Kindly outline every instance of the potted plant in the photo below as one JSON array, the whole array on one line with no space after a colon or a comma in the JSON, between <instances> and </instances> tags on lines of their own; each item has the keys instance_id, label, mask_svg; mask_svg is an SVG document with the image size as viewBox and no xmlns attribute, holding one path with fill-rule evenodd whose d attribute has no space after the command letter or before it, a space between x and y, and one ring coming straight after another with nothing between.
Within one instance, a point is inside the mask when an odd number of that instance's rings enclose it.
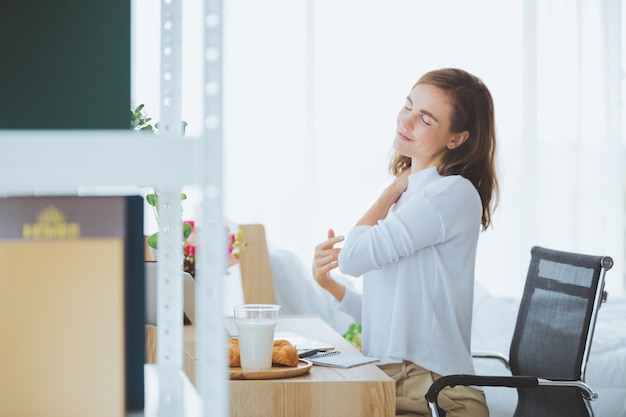
<instances>
[{"instance_id":1,"label":"potted plant","mask_svg":"<svg viewBox=\"0 0 626 417\"><path fill-rule=\"evenodd\" d=\"M131 121L131 129L139 131L148 131L158 135L158 127L159 123L151 124L152 119L146 113L144 104L140 104L133 109L131 105L130 115ZM194 221L184 221L183 226L182 243L185 268L193 275L194 268L195 246L195 240L190 242L188 240L194 231ZM228 261L230 267L239 261L239 247L241 240L241 230L240 228L235 232L226 231L228 248ZM152 207L156 222L159 223L158 202L158 193L154 188L145 197L148 204ZM147 243L153 251L158 248L158 232L155 232L148 238ZM187 200L187 195L181 192L181 201ZM188 124L183 120L182 127L184 133Z\"/></svg>"}]
</instances>

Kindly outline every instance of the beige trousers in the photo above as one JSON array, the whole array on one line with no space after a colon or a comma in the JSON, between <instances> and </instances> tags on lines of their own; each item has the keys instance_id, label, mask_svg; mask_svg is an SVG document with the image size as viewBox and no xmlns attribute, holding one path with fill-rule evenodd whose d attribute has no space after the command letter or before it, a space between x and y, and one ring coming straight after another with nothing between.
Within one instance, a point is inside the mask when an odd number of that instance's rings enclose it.
<instances>
[{"instance_id":1,"label":"beige trousers","mask_svg":"<svg viewBox=\"0 0 626 417\"><path fill-rule=\"evenodd\" d=\"M429 371L409 361L402 362L404 363L380 365L380 369L396 381L396 415L406 417L425 417L432 416L425 395L433 382L442 376ZM488 417L489 413L484 392L471 387L457 386L453 388L448 387L443 389L438 396L439 407L445 410L447 417Z\"/></svg>"}]
</instances>

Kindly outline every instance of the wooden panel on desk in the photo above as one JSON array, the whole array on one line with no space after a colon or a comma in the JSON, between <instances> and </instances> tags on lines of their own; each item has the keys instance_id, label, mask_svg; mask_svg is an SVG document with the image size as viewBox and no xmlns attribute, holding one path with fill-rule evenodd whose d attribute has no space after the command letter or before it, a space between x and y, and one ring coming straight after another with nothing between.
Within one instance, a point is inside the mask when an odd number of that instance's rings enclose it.
<instances>
[{"instance_id":1,"label":"wooden panel on desk","mask_svg":"<svg viewBox=\"0 0 626 417\"><path fill-rule=\"evenodd\" d=\"M195 359L192 355L195 350L195 327L186 324L183 328L183 369L191 382L195 384ZM146 363L157 364L157 330L156 326L150 325L145 325L146 351Z\"/></svg>"},{"instance_id":2,"label":"wooden panel on desk","mask_svg":"<svg viewBox=\"0 0 626 417\"><path fill-rule=\"evenodd\" d=\"M145 325L145 338L146 342L145 359L146 363L156 363L157 358L156 353L157 346L156 345L157 331L156 326L152 325Z\"/></svg>"},{"instance_id":3,"label":"wooden panel on desk","mask_svg":"<svg viewBox=\"0 0 626 417\"><path fill-rule=\"evenodd\" d=\"M316 417L352 417L356 416L365 417L387 417L395 415L395 391L393 385L371 382L358 381L338 383L326 380L307 384L287 382L289 380L269 380L262 383L253 383L253 381L231 381L230 417L247 417L251 415L252 409L261 411L257 415L277 417L307 416Z\"/></svg>"},{"instance_id":4,"label":"wooden panel on desk","mask_svg":"<svg viewBox=\"0 0 626 417\"><path fill-rule=\"evenodd\" d=\"M275 304L276 302L270 261L264 226L260 224L240 224L241 231L240 258L239 263L244 297L245 303L252 304L258 303Z\"/></svg>"}]
</instances>

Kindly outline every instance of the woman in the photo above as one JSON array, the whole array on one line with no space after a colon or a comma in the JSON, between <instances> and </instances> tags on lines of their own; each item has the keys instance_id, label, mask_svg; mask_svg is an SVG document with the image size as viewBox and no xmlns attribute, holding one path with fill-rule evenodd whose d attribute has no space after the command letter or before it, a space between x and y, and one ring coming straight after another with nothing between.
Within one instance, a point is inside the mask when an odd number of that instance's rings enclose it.
<instances>
[{"instance_id":1,"label":"woman","mask_svg":"<svg viewBox=\"0 0 626 417\"><path fill-rule=\"evenodd\" d=\"M424 395L433 381L446 374L474 374L470 344L475 260L479 233L490 225L493 203L497 200L498 184L495 172L495 151L496 141L493 104L490 92L480 79L460 69L441 69L424 74L413 87L397 117L397 129L393 145L395 153L389 168L395 178L348 234L341 249L334 246L345 239L330 230L327 239L315 248L313 273L318 284L333 295L339 308L362 323L362 344L364 354L378 358L380 368L396 381L396 414L406 416L430 416ZM449 417L468 416L488 416L484 393L469 386L443 389L438 401ZM344 274L363 277L363 295L348 289L332 278L329 272L337 267Z\"/></svg>"}]
</instances>

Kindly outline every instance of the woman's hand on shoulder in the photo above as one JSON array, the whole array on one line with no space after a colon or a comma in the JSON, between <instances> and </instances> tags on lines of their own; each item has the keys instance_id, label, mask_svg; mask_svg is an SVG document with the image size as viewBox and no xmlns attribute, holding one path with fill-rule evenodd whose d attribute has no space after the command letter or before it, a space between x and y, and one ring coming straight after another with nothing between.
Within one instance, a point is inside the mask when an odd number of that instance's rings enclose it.
<instances>
[{"instance_id":1,"label":"woman's hand on shoulder","mask_svg":"<svg viewBox=\"0 0 626 417\"><path fill-rule=\"evenodd\" d=\"M386 187L375 202L356 224L357 226L364 225L372 226L376 225L378 221L383 219L388 215L389 210L406 190L408 186L408 177L410 174L410 168L406 168L402 173L395 178L393 182Z\"/></svg>"},{"instance_id":2,"label":"woman's hand on shoulder","mask_svg":"<svg viewBox=\"0 0 626 417\"><path fill-rule=\"evenodd\" d=\"M411 173L411 168L407 166L401 174L397 176L391 184L387 187L386 191L392 193L395 197L395 201L405 192L408 186L408 177Z\"/></svg>"},{"instance_id":3,"label":"woman's hand on shoulder","mask_svg":"<svg viewBox=\"0 0 626 417\"><path fill-rule=\"evenodd\" d=\"M338 267L338 256L341 249L334 246L343 241L345 236L335 236L334 232L331 228L328 232L328 239L318 244L315 248L314 258L312 268L313 275L317 283L323 288L332 294L338 301L342 300L345 293L345 287L333 279L330 275L330 271Z\"/></svg>"}]
</instances>

